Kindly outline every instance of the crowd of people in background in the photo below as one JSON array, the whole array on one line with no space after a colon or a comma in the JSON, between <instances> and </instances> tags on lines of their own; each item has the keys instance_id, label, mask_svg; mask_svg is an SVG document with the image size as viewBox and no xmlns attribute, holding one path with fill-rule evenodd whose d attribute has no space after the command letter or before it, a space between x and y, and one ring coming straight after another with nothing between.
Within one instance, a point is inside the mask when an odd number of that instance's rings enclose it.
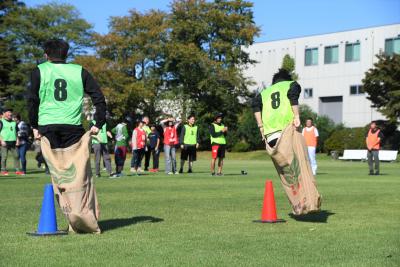
<instances>
[{"instance_id":1,"label":"crowd of people in background","mask_svg":"<svg viewBox=\"0 0 400 267\"><path fill-rule=\"evenodd\" d=\"M101 157L103 160L104 169L109 177L116 178L123 176L122 171L124 167L127 155L131 150L132 154L130 165L130 172L137 176L144 172L150 172L154 173L159 172L159 160L161 149L164 151L165 167L165 173L169 175L175 175L183 173L186 161L188 161L187 173L193 173L193 165L197 158L197 152L200 142L199 130L196 121L195 115L192 114L187 117L187 122L183 124L180 120L170 117L163 119L157 124L150 124L150 120L148 116L144 116L133 121L130 116L126 116L123 122L119 123L112 129L108 129L106 123L92 141L92 147L95 157L95 171L96 177L101 177L100 171ZM212 149L211 175L222 175L223 159L225 156L225 149L227 128L222 123L223 114L219 113L215 115L215 121L211 124L209 129ZM108 144L114 139L115 172L111 171L111 161ZM176 153L178 148L181 148L180 163L180 167L178 171ZM215 170L215 162L218 157L218 170L216 174ZM144 167L141 166L144 158ZM149 167L152 159L152 168ZM133 128L130 135L130 128ZM95 124L94 120L91 125Z\"/></svg>"},{"instance_id":2,"label":"crowd of people in background","mask_svg":"<svg viewBox=\"0 0 400 267\"><path fill-rule=\"evenodd\" d=\"M183 173L186 161L188 161L187 168L187 173L193 173L193 165L197 158L197 152L200 142L200 137L195 115L190 114L184 124L178 119L170 117L163 119L157 124L150 124L149 116L144 116L134 121L130 116L126 116L123 121L117 124L113 129L105 122L97 135L92 136L92 149L94 156L94 173L96 177L101 177L101 168L105 171L107 177L116 178L123 176L123 170L127 156L132 151L132 157L130 163L130 172L135 175L139 175L144 172L159 173L159 162L160 152L164 150L165 166L165 173L169 175ZM27 163L26 154L31 148L36 154L35 158L37 167L44 170L46 174L50 174L49 168L41 152L40 141L34 139L31 126L21 119L20 114L13 114L13 109L4 109L0 114L1 168L1 175L9 175L10 166L6 164L8 159L13 159L13 169L16 175L25 175L27 171ZM209 130L212 148L211 175L222 175L223 158L225 157L225 149L227 128L222 123L223 113L216 113L214 122L210 126ZM180 165L178 170L176 155L177 148L181 148ZM114 144L114 154L115 168L113 171L110 148ZM218 172L214 171L216 159L218 159ZM96 120L91 120L89 127L96 125ZM149 167L152 160L152 168ZM144 164L142 169L143 160Z\"/></svg>"},{"instance_id":3,"label":"crowd of people in background","mask_svg":"<svg viewBox=\"0 0 400 267\"><path fill-rule=\"evenodd\" d=\"M94 156L94 172L96 177L101 177L101 168L105 171L107 177L114 178L122 177L126 158L131 150L132 156L130 164L130 172L135 175L139 175L144 172L159 173L159 162L160 152L164 150L165 168L165 173L169 175L176 174L182 174L187 160L187 173L193 173L193 165L197 158L197 152L200 142L199 128L196 124L196 118L193 114L188 116L186 123L182 124L180 120L170 117L161 120L159 124L151 124L148 115L134 121L130 116L126 116L123 121L119 123L111 130L106 122L97 135L92 137L92 149ZM33 149L36 153L37 168L44 169L46 174L51 173L41 152L40 141L33 139L30 125L21 119L20 114L13 114L13 110L5 108L0 114L0 130L1 152L0 156L1 168L1 176L9 175L9 170L13 169L16 175L25 175L27 171L27 163L26 154L29 149ZM211 175L223 175L223 161L225 156L226 136L228 129L222 122L223 114L218 112L214 117L214 121L209 127L212 155L210 170ZM379 146L382 134L377 127L375 122L371 122L371 128L366 135L366 143L368 150L368 159L370 174L379 174L379 160L378 156ZM308 155L311 165L313 174L317 175L316 149L318 141L318 129L314 126L312 118L308 118L302 131L308 150ZM110 149L111 144L114 144L114 154L115 168L113 171ZM179 170L177 164L176 153L178 148L181 149ZM7 163L7 159L13 159L13 168ZM92 120L90 126L95 125L96 121ZM144 166L142 169L142 161L144 161ZM149 167L152 160L152 168ZM217 162L217 172L215 169Z\"/></svg>"}]
</instances>

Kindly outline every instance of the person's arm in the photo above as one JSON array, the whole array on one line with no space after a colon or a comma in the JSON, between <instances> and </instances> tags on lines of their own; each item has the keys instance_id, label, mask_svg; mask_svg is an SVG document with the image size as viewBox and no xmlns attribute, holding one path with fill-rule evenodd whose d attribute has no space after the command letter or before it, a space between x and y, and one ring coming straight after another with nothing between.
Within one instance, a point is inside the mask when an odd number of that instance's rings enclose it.
<instances>
[{"instance_id":1,"label":"person's arm","mask_svg":"<svg viewBox=\"0 0 400 267\"><path fill-rule=\"evenodd\" d=\"M41 137L39 133L38 132L38 114L40 101L39 97L40 81L40 72L39 68L36 67L31 73L30 75L30 79L26 94L27 98L27 104L29 117L29 121L32 127L35 139L39 139Z\"/></svg>"},{"instance_id":2,"label":"person's arm","mask_svg":"<svg viewBox=\"0 0 400 267\"><path fill-rule=\"evenodd\" d=\"M253 98L252 103L252 107L253 111L256 121L258 127L263 141L265 141L265 138L263 125L261 112L262 110L262 100L261 93L259 93Z\"/></svg>"},{"instance_id":3,"label":"person's arm","mask_svg":"<svg viewBox=\"0 0 400 267\"><path fill-rule=\"evenodd\" d=\"M300 123L299 109L298 104L299 106L298 100L301 92L301 88L299 84L296 82L292 82L290 86L290 88L287 94L287 96L290 102L292 109L292 111L294 115L294 119L293 123L296 128L300 126L301 122Z\"/></svg>"},{"instance_id":4,"label":"person's arm","mask_svg":"<svg viewBox=\"0 0 400 267\"><path fill-rule=\"evenodd\" d=\"M132 150L136 150L137 148L137 132L135 129L132 134L131 144L132 148Z\"/></svg>"},{"instance_id":5,"label":"person's arm","mask_svg":"<svg viewBox=\"0 0 400 267\"><path fill-rule=\"evenodd\" d=\"M184 125L181 129L180 137L179 141L181 145L182 150L184 147L184 138L186 130L186 128Z\"/></svg>"},{"instance_id":6,"label":"person's arm","mask_svg":"<svg viewBox=\"0 0 400 267\"><path fill-rule=\"evenodd\" d=\"M87 70L83 68L82 71L82 79L83 83L84 91L91 99L96 111L94 118L96 122L95 127L99 130L103 125L106 121L106 104L104 96L98 84L92 76Z\"/></svg>"},{"instance_id":7,"label":"person's arm","mask_svg":"<svg viewBox=\"0 0 400 267\"><path fill-rule=\"evenodd\" d=\"M159 149L160 141L160 137L157 133L157 141L156 145L155 150L158 150Z\"/></svg>"},{"instance_id":8,"label":"person's arm","mask_svg":"<svg viewBox=\"0 0 400 267\"><path fill-rule=\"evenodd\" d=\"M166 124L170 119L171 118L167 118L165 119L160 121L160 124L165 131L166 125Z\"/></svg>"},{"instance_id":9,"label":"person's arm","mask_svg":"<svg viewBox=\"0 0 400 267\"><path fill-rule=\"evenodd\" d=\"M225 132L219 131L221 132L215 132L215 127L211 124L209 127L209 131L211 136L215 138L219 137L225 134L223 133Z\"/></svg>"},{"instance_id":10,"label":"person's arm","mask_svg":"<svg viewBox=\"0 0 400 267\"><path fill-rule=\"evenodd\" d=\"M196 148L199 148L200 138L200 133L198 132L200 132L198 128L197 132L196 141Z\"/></svg>"}]
</instances>

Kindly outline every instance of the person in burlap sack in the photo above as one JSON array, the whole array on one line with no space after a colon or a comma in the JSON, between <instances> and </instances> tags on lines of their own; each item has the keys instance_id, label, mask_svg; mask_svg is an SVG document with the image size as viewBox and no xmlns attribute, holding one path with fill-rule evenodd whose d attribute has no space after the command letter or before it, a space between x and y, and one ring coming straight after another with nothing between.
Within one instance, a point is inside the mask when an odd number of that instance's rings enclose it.
<instances>
[{"instance_id":1,"label":"person in burlap sack","mask_svg":"<svg viewBox=\"0 0 400 267\"><path fill-rule=\"evenodd\" d=\"M301 87L297 82L293 81L289 72L281 68L273 77L272 85L262 90L253 100L252 106L257 123L260 130L261 136L266 145L267 152L271 157L280 178L283 187L292 206L293 215L299 215L320 211L321 197L316 187L316 184L308 158L305 142L303 136L297 129L300 125L299 111L298 106L298 99L301 92Z\"/></svg>"},{"instance_id":2,"label":"person in burlap sack","mask_svg":"<svg viewBox=\"0 0 400 267\"><path fill-rule=\"evenodd\" d=\"M99 210L90 163L90 153L89 148L91 141L91 135L97 134L105 122L106 108L105 99L98 84L89 73L79 65L66 63L69 46L65 41L57 39L47 41L44 45L45 56L47 60L32 71L28 91L28 106L31 125L36 139L41 139L41 146L43 155L48 165L51 174L54 191L58 202L69 223L69 231L79 233L101 233L98 224ZM86 134L81 122L83 98L84 94L89 95L96 110L94 118L96 122L91 128Z\"/></svg>"}]
</instances>

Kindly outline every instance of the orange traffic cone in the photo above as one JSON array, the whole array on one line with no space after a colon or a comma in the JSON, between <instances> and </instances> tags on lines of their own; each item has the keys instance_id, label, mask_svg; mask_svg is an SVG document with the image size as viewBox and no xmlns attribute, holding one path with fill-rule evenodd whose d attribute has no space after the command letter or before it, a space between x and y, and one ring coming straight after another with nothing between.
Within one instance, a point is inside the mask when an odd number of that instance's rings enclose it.
<instances>
[{"instance_id":1,"label":"orange traffic cone","mask_svg":"<svg viewBox=\"0 0 400 267\"><path fill-rule=\"evenodd\" d=\"M276 208L275 200L274 196L273 185L271 180L267 180L266 183L264 197L263 207L262 209L261 220L253 221L255 222L268 223L274 223L285 222L285 220L279 219L277 219Z\"/></svg>"}]
</instances>

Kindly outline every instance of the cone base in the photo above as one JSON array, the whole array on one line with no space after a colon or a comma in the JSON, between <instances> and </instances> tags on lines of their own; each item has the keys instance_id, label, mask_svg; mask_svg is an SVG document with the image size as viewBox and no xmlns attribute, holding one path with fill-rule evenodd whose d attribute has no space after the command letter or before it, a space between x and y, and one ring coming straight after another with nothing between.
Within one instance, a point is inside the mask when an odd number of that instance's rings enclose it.
<instances>
[{"instance_id":1,"label":"cone base","mask_svg":"<svg viewBox=\"0 0 400 267\"><path fill-rule=\"evenodd\" d=\"M281 223L286 222L286 221L282 219L279 219L275 220L255 220L252 222L259 223Z\"/></svg>"},{"instance_id":2,"label":"cone base","mask_svg":"<svg viewBox=\"0 0 400 267\"><path fill-rule=\"evenodd\" d=\"M27 235L34 236L49 236L64 235L68 235L68 232L66 231L47 232L40 233L36 231L37 232L27 232Z\"/></svg>"}]
</instances>

